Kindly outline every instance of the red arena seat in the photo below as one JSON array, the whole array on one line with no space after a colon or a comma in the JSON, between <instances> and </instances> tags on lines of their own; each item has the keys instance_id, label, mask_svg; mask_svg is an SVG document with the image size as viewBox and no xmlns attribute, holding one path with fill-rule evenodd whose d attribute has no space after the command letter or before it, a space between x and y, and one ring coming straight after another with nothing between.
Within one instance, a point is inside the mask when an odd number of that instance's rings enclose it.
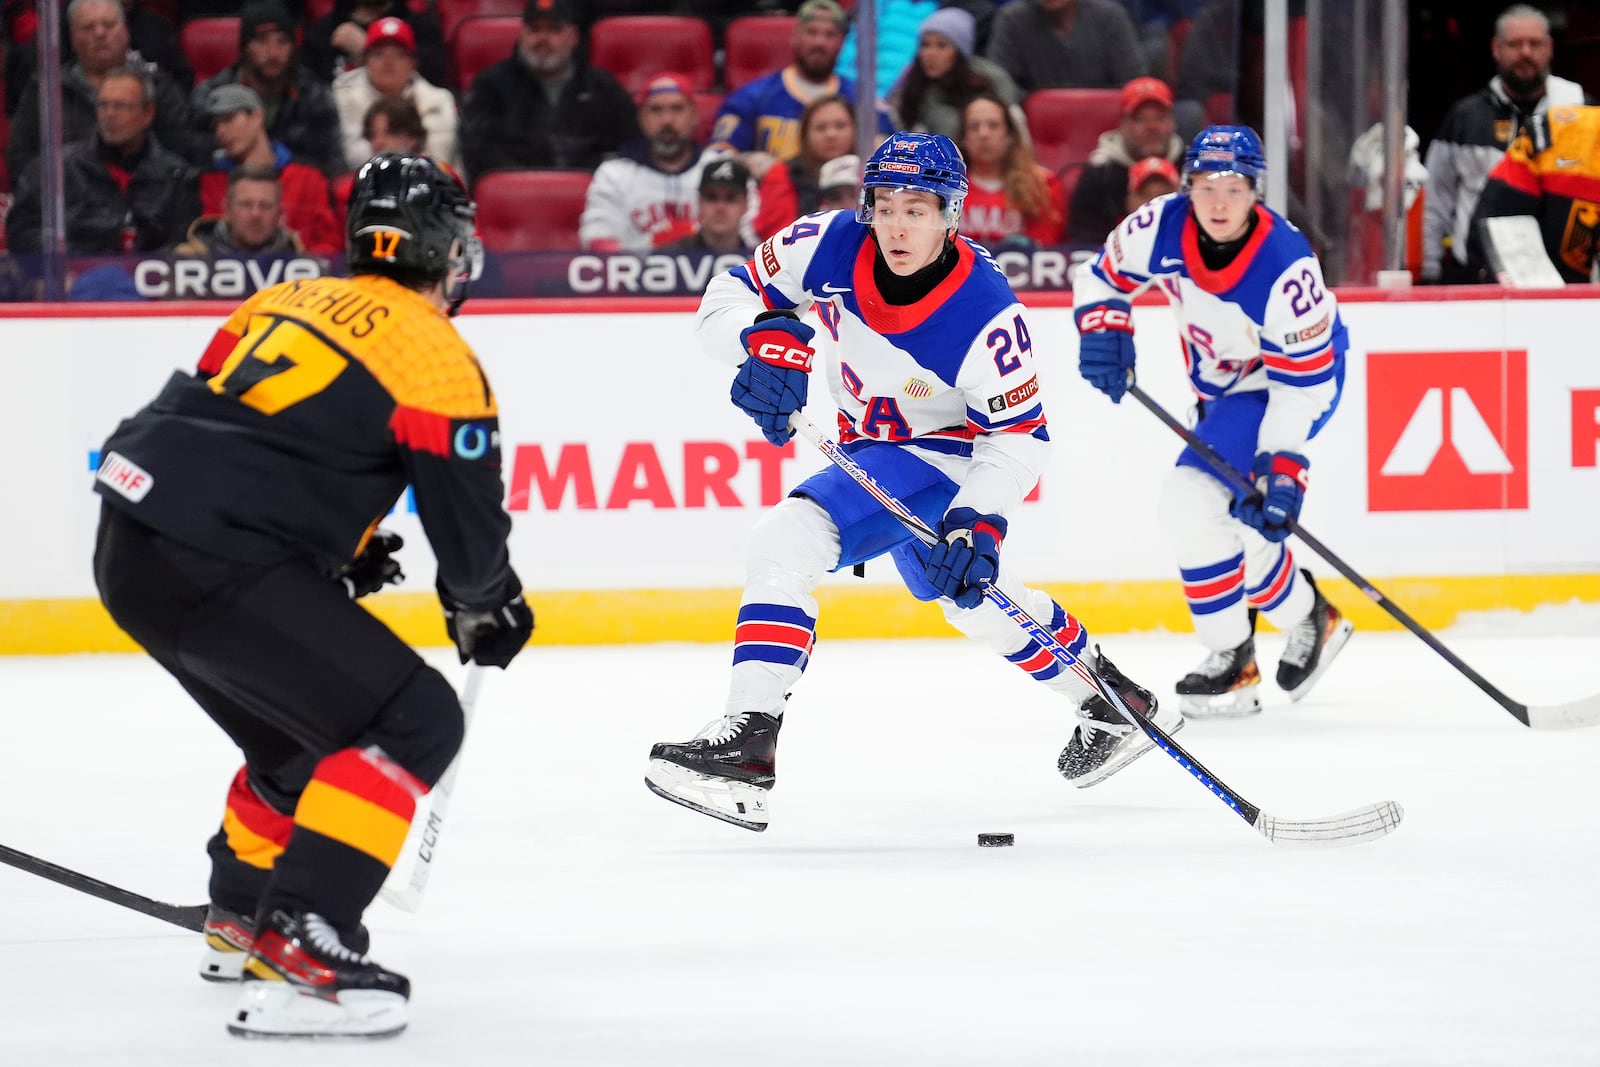
<instances>
[{"instance_id":1,"label":"red arena seat","mask_svg":"<svg viewBox=\"0 0 1600 1067\"><path fill-rule=\"evenodd\" d=\"M437 0L437 12L443 36L447 42L453 39L456 28L468 18L491 16L521 16L525 7L525 0Z\"/></svg>"},{"instance_id":2,"label":"red arena seat","mask_svg":"<svg viewBox=\"0 0 1600 1067\"><path fill-rule=\"evenodd\" d=\"M520 35L522 20L517 16L476 16L466 19L458 25L451 40L450 51L456 84L463 94L469 91L476 75L488 67L510 57Z\"/></svg>"},{"instance_id":3,"label":"red arena seat","mask_svg":"<svg viewBox=\"0 0 1600 1067\"><path fill-rule=\"evenodd\" d=\"M743 16L729 21L725 33L724 83L729 93L749 82L772 73L786 66L793 58L792 41L796 18L792 16Z\"/></svg>"},{"instance_id":4,"label":"red arena seat","mask_svg":"<svg viewBox=\"0 0 1600 1067\"><path fill-rule=\"evenodd\" d=\"M237 62L239 54L240 19L236 17L201 17L185 22L180 31L180 44L193 69L197 85Z\"/></svg>"},{"instance_id":5,"label":"red arena seat","mask_svg":"<svg viewBox=\"0 0 1600 1067\"><path fill-rule=\"evenodd\" d=\"M694 95L697 112L697 126L694 134L697 144L704 148L710 141L716 115L725 98L723 93L714 90L696 91Z\"/></svg>"},{"instance_id":6,"label":"red arena seat","mask_svg":"<svg viewBox=\"0 0 1600 1067\"><path fill-rule=\"evenodd\" d=\"M1027 96L1023 106L1038 161L1054 172L1087 159L1102 133L1118 127L1121 116L1120 88L1039 89Z\"/></svg>"},{"instance_id":7,"label":"red arena seat","mask_svg":"<svg viewBox=\"0 0 1600 1067\"><path fill-rule=\"evenodd\" d=\"M590 31L590 62L615 76L630 93L639 91L656 74L672 72L685 76L694 90L710 90L715 82L712 35L708 24L700 19L684 16L616 16L596 20Z\"/></svg>"},{"instance_id":8,"label":"red arena seat","mask_svg":"<svg viewBox=\"0 0 1600 1067\"><path fill-rule=\"evenodd\" d=\"M515 170L491 172L479 179L473 191L478 207L479 234L487 250L495 252L574 251L580 248L579 223L591 177L590 172L575 170Z\"/></svg>"}]
</instances>

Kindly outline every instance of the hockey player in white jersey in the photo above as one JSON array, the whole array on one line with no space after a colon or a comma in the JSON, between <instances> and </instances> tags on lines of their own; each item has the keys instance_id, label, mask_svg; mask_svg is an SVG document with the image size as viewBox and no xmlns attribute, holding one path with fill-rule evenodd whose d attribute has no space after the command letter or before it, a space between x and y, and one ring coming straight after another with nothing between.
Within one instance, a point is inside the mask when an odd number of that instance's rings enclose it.
<instances>
[{"instance_id":1,"label":"hockey player in white jersey","mask_svg":"<svg viewBox=\"0 0 1600 1067\"><path fill-rule=\"evenodd\" d=\"M689 742L654 745L645 781L660 796L741 827L766 829L776 741L789 694L813 652L818 608L812 592L824 574L888 553L914 596L939 602L951 624L1071 700L1080 718L1058 766L1079 787L1099 782L1150 748L1151 742L983 596L982 584L993 579L1018 590L1000 557L1009 517L1037 481L1049 445L1033 344L1024 312L1001 271L982 249L956 234L968 178L954 143L939 134L897 133L884 142L866 165L858 210L806 215L762 244L751 261L711 281L698 312L701 342L714 357L738 366L730 396L776 445L790 440L789 417L806 403L812 374L825 374L839 415L841 445L875 480L938 531L942 541L928 550L846 473L832 466L805 481L757 523L749 550L725 713ZM1022 588L1016 600L1113 686L1130 707L1172 732L1182 723L1097 651L1080 623L1043 592ZM799 318L812 306L838 348L832 367L812 369L814 329Z\"/></svg>"},{"instance_id":2,"label":"hockey player in white jersey","mask_svg":"<svg viewBox=\"0 0 1600 1067\"><path fill-rule=\"evenodd\" d=\"M1307 488L1305 445L1331 417L1341 395L1348 336L1309 242L1285 218L1260 203L1259 184L1266 165L1258 135L1245 126L1211 126L1199 133L1185 154L1182 190L1148 203L1121 222L1074 286L1082 377L1119 403L1136 365L1130 301L1147 287L1159 287L1173 307L1192 386L1198 396L1198 436L1255 482L1256 492L1239 498L1192 449L1185 449L1162 489L1159 521L1171 537L1197 635L1211 654L1176 686L1184 715L1239 716L1260 711L1253 629L1258 610L1288 634L1276 681L1295 701L1303 697L1347 641L1352 626L1317 588L1308 570L1297 570L1285 541Z\"/></svg>"}]
</instances>

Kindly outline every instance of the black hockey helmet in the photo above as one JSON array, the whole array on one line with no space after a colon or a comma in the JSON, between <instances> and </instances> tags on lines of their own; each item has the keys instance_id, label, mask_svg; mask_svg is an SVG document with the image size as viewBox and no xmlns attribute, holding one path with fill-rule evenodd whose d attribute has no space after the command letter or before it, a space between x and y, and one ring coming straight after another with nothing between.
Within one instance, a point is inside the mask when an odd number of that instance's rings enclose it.
<instances>
[{"instance_id":1,"label":"black hockey helmet","mask_svg":"<svg viewBox=\"0 0 1600 1067\"><path fill-rule=\"evenodd\" d=\"M350 191L347 216L347 251L349 272L387 275L409 283L443 280L453 315L466 295L466 284L482 274L482 245L476 235L476 207L454 171L426 156L386 152L369 160L359 171Z\"/></svg>"}]
</instances>

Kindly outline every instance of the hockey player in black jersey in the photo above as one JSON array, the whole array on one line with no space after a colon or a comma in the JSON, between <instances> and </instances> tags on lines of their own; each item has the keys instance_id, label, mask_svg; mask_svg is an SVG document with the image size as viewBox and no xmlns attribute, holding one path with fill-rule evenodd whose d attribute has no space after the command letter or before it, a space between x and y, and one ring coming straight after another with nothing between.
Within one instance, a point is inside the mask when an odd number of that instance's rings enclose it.
<instances>
[{"instance_id":1,"label":"hockey player in black jersey","mask_svg":"<svg viewBox=\"0 0 1600 1067\"><path fill-rule=\"evenodd\" d=\"M180 683L243 752L244 764L231 779L220 829L208 843L212 868L203 977L244 980L228 1029L239 1036L389 1036L407 1024L409 981L367 958L362 917L402 848L416 802L444 773L463 740L462 709L449 683L354 599L399 578L398 538L375 527L409 483L438 564L438 592L461 659L504 668L528 640L534 621L509 560L495 397L476 360L449 320L479 259L474 207L456 176L426 158L390 154L366 163L352 188L347 235L351 278L284 283L253 295L226 320L192 374L176 372L153 402L120 425L105 444L95 487L103 502L93 570L102 599L115 620Z\"/></svg>"}]
</instances>

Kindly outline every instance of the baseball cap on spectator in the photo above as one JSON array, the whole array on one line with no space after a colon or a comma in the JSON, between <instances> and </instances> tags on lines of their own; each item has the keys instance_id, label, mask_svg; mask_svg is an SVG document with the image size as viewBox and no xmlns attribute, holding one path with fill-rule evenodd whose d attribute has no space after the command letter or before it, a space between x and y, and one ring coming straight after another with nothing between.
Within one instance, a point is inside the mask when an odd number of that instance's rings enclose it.
<instances>
[{"instance_id":1,"label":"baseball cap on spectator","mask_svg":"<svg viewBox=\"0 0 1600 1067\"><path fill-rule=\"evenodd\" d=\"M523 22L530 25L536 21L542 19L565 24L576 24L578 20L576 10L571 0L528 0L523 13Z\"/></svg>"},{"instance_id":2,"label":"baseball cap on spectator","mask_svg":"<svg viewBox=\"0 0 1600 1067\"><path fill-rule=\"evenodd\" d=\"M919 34L935 33L949 40L962 55L971 57L975 46L976 20L970 12L956 7L946 7L934 11L923 20L919 28Z\"/></svg>"},{"instance_id":3,"label":"baseball cap on spectator","mask_svg":"<svg viewBox=\"0 0 1600 1067\"><path fill-rule=\"evenodd\" d=\"M228 83L213 88L208 95L206 103L207 114L211 116L224 116L242 112L263 111L263 104L258 94L248 86L236 83Z\"/></svg>"},{"instance_id":4,"label":"baseball cap on spectator","mask_svg":"<svg viewBox=\"0 0 1600 1067\"><path fill-rule=\"evenodd\" d=\"M1121 94L1122 113L1126 116L1131 116L1142 106L1147 103L1157 103L1170 110L1174 105L1174 99L1171 89L1161 79L1148 76L1143 76L1131 80L1122 87Z\"/></svg>"},{"instance_id":5,"label":"baseball cap on spectator","mask_svg":"<svg viewBox=\"0 0 1600 1067\"><path fill-rule=\"evenodd\" d=\"M693 90L687 78L681 74L670 72L663 72L652 77L638 93L637 102L642 105L650 97L668 93L679 93L693 101Z\"/></svg>"},{"instance_id":6,"label":"baseball cap on spectator","mask_svg":"<svg viewBox=\"0 0 1600 1067\"><path fill-rule=\"evenodd\" d=\"M241 48L259 34L265 32L282 32L293 38L297 32L298 24L287 8L276 0L264 0L247 6L240 12L239 39Z\"/></svg>"},{"instance_id":7,"label":"baseball cap on spectator","mask_svg":"<svg viewBox=\"0 0 1600 1067\"><path fill-rule=\"evenodd\" d=\"M1179 176L1175 165L1164 157L1155 156L1141 159L1129 168L1128 191L1138 191L1146 182L1158 177L1163 179L1175 187L1179 185Z\"/></svg>"},{"instance_id":8,"label":"baseball cap on spectator","mask_svg":"<svg viewBox=\"0 0 1600 1067\"><path fill-rule=\"evenodd\" d=\"M416 46L414 32L409 24L399 18L389 16L375 20L368 28L365 44L367 50L386 43L398 44L408 52L415 54Z\"/></svg>"},{"instance_id":9,"label":"baseball cap on spectator","mask_svg":"<svg viewBox=\"0 0 1600 1067\"><path fill-rule=\"evenodd\" d=\"M822 19L834 22L840 29L846 29L848 25L848 18L842 6L835 0L805 0L798 9L797 17L800 22L810 19Z\"/></svg>"},{"instance_id":10,"label":"baseball cap on spectator","mask_svg":"<svg viewBox=\"0 0 1600 1067\"><path fill-rule=\"evenodd\" d=\"M847 187L854 188L859 186L862 180L862 171L860 158L853 154L847 154L826 162L819 168L818 190L824 192L833 189Z\"/></svg>"},{"instance_id":11,"label":"baseball cap on spectator","mask_svg":"<svg viewBox=\"0 0 1600 1067\"><path fill-rule=\"evenodd\" d=\"M734 188L742 192L747 192L752 172L739 160L729 156L710 163L703 169L698 189L702 192L712 188L723 187Z\"/></svg>"}]
</instances>

